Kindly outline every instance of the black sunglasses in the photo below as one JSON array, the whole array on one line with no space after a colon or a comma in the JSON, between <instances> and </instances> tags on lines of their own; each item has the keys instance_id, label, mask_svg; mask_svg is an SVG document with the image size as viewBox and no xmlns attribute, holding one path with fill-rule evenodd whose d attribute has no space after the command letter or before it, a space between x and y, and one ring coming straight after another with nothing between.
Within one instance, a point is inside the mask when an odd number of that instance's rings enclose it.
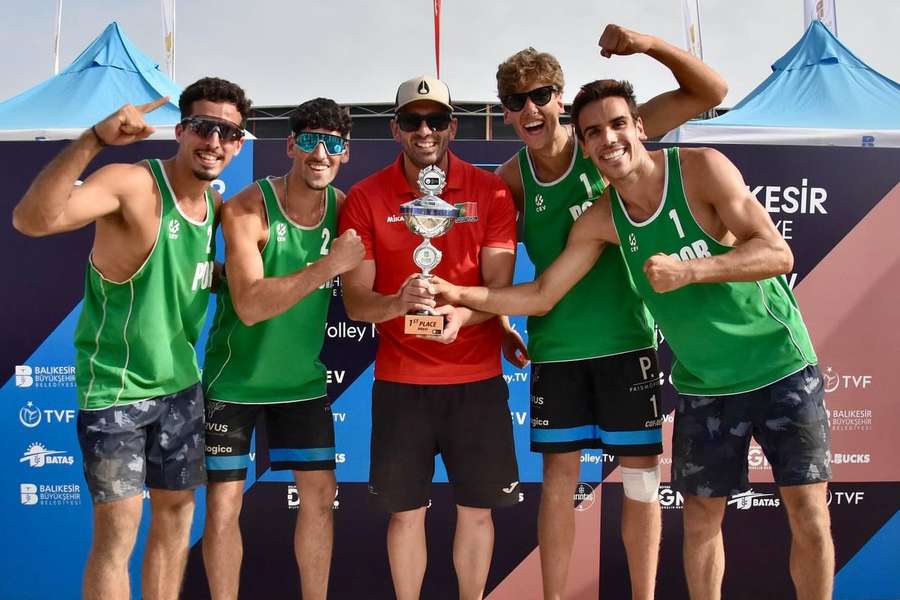
<instances>
[{"instance_id":1,"label":"black sunglasses","mask_svg":"<svg viewBox=\"0 0 900 600\"><path fill-rule=\"evenodd\" d=\"M559 90L553 85L547 85L525 92L503 95L500 99L503 106L512 112L516 112L520 111L524 108L527 98L531 99L535 106L545 106L551 99L553 93Z\"/></svg>"},{"instance_id":2,"label":"black sunglasses","mask_svg":"<svg viewBox=\"0 0 900 600\"><path fill-rule=\"evenodd\" d=\"M240 127L230 123L210 118L193 116L184 119L181 122L182 127L186 127L201 137L206 138L210 137L214 132L218 133L221 140L229 142L238 141L244 137L244 130Z\"/></svg>"},{"instance_id":3,"label":"black sunglasses","mask_svg":"<svg viewBox=\"0 0 900 600\"><path fill-rule=\"evenodd\" d=\"M437 112L425 114L421 114L412 112L400 112L395 115L396 120L401 131L406 132L413 132L419 129L423 120L432 131L444 131L450 126L452 119L451 113L447 112Z\"/></svg>"}]
</instances>

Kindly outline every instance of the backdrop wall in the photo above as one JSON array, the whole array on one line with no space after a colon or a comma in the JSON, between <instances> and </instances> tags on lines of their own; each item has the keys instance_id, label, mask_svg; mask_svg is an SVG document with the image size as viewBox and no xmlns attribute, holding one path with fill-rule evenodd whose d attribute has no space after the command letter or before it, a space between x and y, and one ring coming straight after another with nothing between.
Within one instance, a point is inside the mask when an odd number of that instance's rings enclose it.
<instances>
[{"instance_id":1,"label":"backdrop wall","mask_svg":"<svg viewBox=\"0 0 900 600\"><path fill-rule=\"evenodd\" d=\"M900 466L895 460L900 412L892 402L900 377L892 362L900 347L894 300L900 292L900 250L895 241L900 214L899 149L773 147L728 145L720 148L740 167L751 190L767 209L795 253L795 272L790 275L825 372L833 437L832 460L835 478L829 497L837 549L836 598L900 598L900 519L897 515ZM73 328L80 308L84 263L92 241L89 230L34 241L15 233L7 218L0 225L0 276L4 282L0 366L8 376L0 392L0 508L5 532L12 540L0 570L0 598L78 598L81 572L90 544L90 498L83 480L75 427ZM328 367L336 428L339 493L335 501L336 536L330 595L335 598L392 598L384 541L386 518L367 503L370 403L375 337L371 325L347 321L336 286L323 358ZM729 597L790 597L787 522L765 458L754 444L749 452L753 493L730 499L726 519L726 592ZM573 497L578 526L570 587L573 599L627 598L624 551L618 536L622 497L615 457L583 452L581 482ZM273 473L260 455L248 478L242 521L245 543L242 598L295 598L299 583L290 547L299 494L286 472ZM540 588L535 525L540 489L540 457L528 452L528 373L505 364L523 491L519 505L496 513L496 546L487 589L492 600L538 597ZM454 516L453 500L442 465L438 465L428 521L429 565L423 598L456 598L450 551ZM39 169L63 146L57 143L0 142L0 180L5 184L7 215ZM289 166L282 141L251 141L217 184L227 198L256 177L285 172ZM686 598L681 562L681 497L663 486L664 529L658 597ZM356 142L336 184L343 189L393 160L399 150L393 142ZM205 493L199 492L184 598L208 598L200 551ZM462 158L492 169L520 147L516 142L457 142L453 148ZM93 166L173 153L171 142L145 142L134 147L106 150ZM674 391L667 383L663 405L667 412L663 480L669 481L669 444ZM534 269L521 251L515 278L530 281ZM138 578L147 516L132 563L132 575ZM668 353L663 342L663 377L668 378ZM524 318L513 320L524 331Z\"/></svg>"}]
</instances>

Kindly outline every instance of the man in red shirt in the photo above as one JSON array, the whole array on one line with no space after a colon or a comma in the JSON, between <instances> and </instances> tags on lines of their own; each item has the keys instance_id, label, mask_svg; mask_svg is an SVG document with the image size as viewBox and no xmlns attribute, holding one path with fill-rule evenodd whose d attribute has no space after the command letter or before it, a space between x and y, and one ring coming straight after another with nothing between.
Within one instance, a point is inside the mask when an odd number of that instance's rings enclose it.
<instances>
[{"instance_id":1,"label":"man in red shirt","mask_svg":"<svg viewBox=\"0 0 900 600\"><path fill-rule=\"evenodd\" d=\"M466 163L447 151L457 129L446 84L424 75L405 82L398 89L391 131L403 151L395 162L350 188L342 213L339 230L356 229L365 247L364 262L343 276L343 297L349 317L378 324L379 338L373 390L370 494L391 515L386 542L397 599L418 599L427 561L424 523L433 475L435 454L442 454L458 508L453 554L461 598L481 599L490 564L493 544L491 509L519 502L518 473L505 383L501 375L500 350L505 333L516 335L498 318L462 307L436 306L413 261L413 251L422 239L409 231L400 215L400 205L421 196L417 182L420 170L434 164L447 174L446 186L439 195L450 204L467 203L467 211L446 234L431 241L444 255L434 271L443 278L471 285L505 286L511 283L515 256L515 214L509 189L500 178ZM442 336L420 337L404 334L404 314L427 308L445 316L446 325Z\"/></svg>"}]
</instances>

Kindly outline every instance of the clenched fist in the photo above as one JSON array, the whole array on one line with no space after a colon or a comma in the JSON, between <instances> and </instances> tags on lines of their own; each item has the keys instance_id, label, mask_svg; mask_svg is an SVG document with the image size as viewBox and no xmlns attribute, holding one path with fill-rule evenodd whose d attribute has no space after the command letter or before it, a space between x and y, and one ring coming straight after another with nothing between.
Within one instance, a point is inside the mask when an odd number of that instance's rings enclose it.
<instances>
[{"instance_id":1,"label":"clenched fist","mask_svg":"<svg viewBox=\"0 0 900 600\"><path fill-rule=\"evenodd\" d=\"M94 126L93 131L101 145L126 145L145 139L154 133L156 129L145 122L145 115L164 105L169 101L169 97L163 97L154 101L136 106L127 104Z\"/></svg>"},{"instance_id":2,"label":"clenched fist","mask_svg":"<svg viewBox=\"0 0 900 600\"><path fill-rule=\"evenodd\" d=\"M363 260L365 250L361 240L354 229L346 229L344 233L334 240L329 251L327 258L333 269L336 275L344 273L353 269Z\"/></svg>"},{"instance_id":3,"label":"clenched fist","mask_svg":"<svg viewBox=\"0 0 900 600\"><path fill-rule=\"evenodd\" d=\"M609 59L613 55L628 55L646 52L652 46L653 37L648 35L639 33L614 24L608 24L604 30L599 40L598 44L601 48L601 55Z\"/></svg>"},{"instance_id":4,"label":"clenched fist","mask_svg":"<svg viewBox=\"0 0 900 600\"><path fill-rule=\"evenodd\" d=\"M645 263L643 269L647 279L654 291L661 293L675 290L691 283L691 270L689 264L665 254L660 253L652 256Z\"/></svg>"}]
</instances>

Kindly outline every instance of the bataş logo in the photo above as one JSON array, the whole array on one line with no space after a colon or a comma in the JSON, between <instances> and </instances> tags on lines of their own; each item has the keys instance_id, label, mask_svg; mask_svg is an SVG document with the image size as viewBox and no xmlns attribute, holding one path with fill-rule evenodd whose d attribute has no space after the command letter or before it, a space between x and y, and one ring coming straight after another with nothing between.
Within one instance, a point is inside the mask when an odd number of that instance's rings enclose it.
<instances>
[{"instance_id":1,"label":"bata\u015f logo","mask_svg":"<svg viewBox=\"0 0 900 600\"><path fill-rule=\"evenodd\" d=\"M774 494L755 493L752 489L745 492L733 495L729 501L728 499L727 505L734 506L739 510L748 510L759 507L776 507L780 506L780 499L774 497Z\"/></svg>"},{"instance_id":2,"label":"bata\u015f logo","mask_svg":"<svg viewBox=\"0 0 900 600\"><path fill-rule=\"evenodd\" d=\"M70 465L74 464L74 457L70 456L64 451L49 450L40 442L31 443L19 460L20 463L27 462L29 467L36 468L40 468L46 465Z\"/></svg>"}]
</instances>

